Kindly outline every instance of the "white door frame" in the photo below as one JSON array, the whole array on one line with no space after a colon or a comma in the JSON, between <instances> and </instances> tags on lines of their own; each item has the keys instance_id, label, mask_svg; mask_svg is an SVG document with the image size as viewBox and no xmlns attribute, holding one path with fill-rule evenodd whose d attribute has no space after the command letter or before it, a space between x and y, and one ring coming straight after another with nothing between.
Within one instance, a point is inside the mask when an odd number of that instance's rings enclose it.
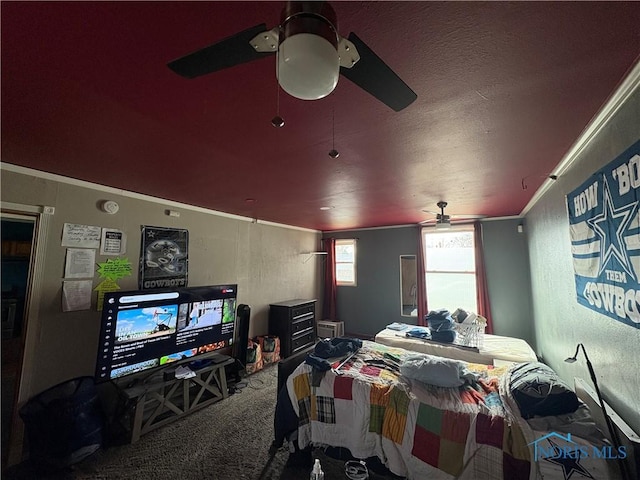
<instances>
[{"instance_id":1,"label":"white door frame","mask_svg":"<svg viewBox=\"0 0 640 480\"><path fill-rule=\"evenodd\" d=\"M51 219L55 211L55 207L27 205L1 201L0 206L0 214L10 219L12 215L19 216L28 216L35 220L30 270L28 280L28 295L25 301L24 329L23 336L24 340L23 353L20 376L17 383L17 399L16 408L20 408L31 396L31 372L33 368L39 337L40 326L38 321L40 302L42 295L46 246ZM24 423L17 421L13 421L7 461L7 467L22 462L22 457L24 434ZM17 418L14 411L13 419Z\"/></svg>"}]
</instances>

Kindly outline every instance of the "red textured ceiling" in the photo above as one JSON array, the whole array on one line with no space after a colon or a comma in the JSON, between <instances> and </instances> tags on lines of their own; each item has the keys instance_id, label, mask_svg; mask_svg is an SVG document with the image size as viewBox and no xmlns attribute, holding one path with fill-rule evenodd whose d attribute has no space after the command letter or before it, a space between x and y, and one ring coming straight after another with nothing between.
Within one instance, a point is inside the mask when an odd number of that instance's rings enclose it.
<instances>
[{"instance_id":1,"label":"red textured ceiling","mask_svg":"<svg viewBox=\"0 0 640 480\"><path fill-rule=\"evenodd\" d=\"M270 125L278 103L273 56L189 81L167 69L167 62L254 25L265 23L270 27L277 25L283 2L2 2L2 161L212 209L280 223L323 230L416 223L429 217L421 209L434 209L438 200L449 201L448 213L468 213L501 216L518 214L623 78L640 54L640 2L491 2L333 2L342 36L354 31L417 93L418 99L402 112L395 112L344 78L331 96L319 101L301 101L280 93L280 112L287 124L280 130ZM332 113L335 117L335 148L341 152L337 160L327 156L332 146Z\"/></svg>"}]
</instances>

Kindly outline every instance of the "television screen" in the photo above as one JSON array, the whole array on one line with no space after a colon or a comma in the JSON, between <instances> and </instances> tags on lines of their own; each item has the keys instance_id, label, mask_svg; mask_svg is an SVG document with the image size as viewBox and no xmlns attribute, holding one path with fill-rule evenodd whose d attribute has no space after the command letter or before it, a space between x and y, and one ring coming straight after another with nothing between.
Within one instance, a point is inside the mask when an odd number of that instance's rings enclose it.
<instances>
[{"instance_id":1,"label":"television screen","mask_svg":"<svg viewBox=\"0 0 640 480\"><path fill-rule=\"evenodd\" d=\"M95 377L97 382L112 380L170 364L180 360L191 359L233 345L236 314L237 285L218 285L212 286L106 293L104 299Z\"/></svg>"}]
</instances>

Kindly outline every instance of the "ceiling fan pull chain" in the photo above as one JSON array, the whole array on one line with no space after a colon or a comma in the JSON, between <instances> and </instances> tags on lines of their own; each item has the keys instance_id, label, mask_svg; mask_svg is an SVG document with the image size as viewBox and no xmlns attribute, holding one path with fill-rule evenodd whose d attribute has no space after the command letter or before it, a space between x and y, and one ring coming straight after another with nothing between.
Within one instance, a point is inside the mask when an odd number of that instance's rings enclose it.
<instances>
[{"instance_id":1,"label":"ceiling fan pull chain","mask_svg":"<svg viewBox=\"0 0 640 480\"><path fill-rule=\"evenodd\" d=\"M339 153L335 148L335 110L333 106L332 109L332 148L329 152L328 154L332 159L338 158L340 154Z\"/></svg>"},{"instance_id":2,"label":"ceiling fan pull chain","mask_svg":"<svg viewBox=\"0 0 640 480\"><path fill-rule=\"evenodd\" d=\"M281 128L285 125L285 121L280 115L280 85L278 81L276 81L276 115L271 122L273 126L277 128ZM276 68L278 68L278 65L276 61Z\"/></svg>"}]
</instances>

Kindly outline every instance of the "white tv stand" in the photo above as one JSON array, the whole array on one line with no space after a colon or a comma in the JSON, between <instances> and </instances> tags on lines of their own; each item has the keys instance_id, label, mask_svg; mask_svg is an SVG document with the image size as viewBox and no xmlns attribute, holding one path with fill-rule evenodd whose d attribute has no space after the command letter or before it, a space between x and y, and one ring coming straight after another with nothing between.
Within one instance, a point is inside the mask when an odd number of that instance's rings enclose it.
<instances>
[{"instance_id":1,"label":"white tv stand","mask_svg":"<svg viewBox=\"0 0 640 480\"><path fill-rule=\"evenodd\" d=\"M194 371L196 376L189 378L164 380L162 373L150 378L145 381L122 390L128 399L135 401L133 421L131 436L131 443L137 442L141 436L154 429L176 420L192 412L228 397L228 389L226 379L225 366L234 363L234 358L218 354L221 360Z\"/></svg>"}]
</instances>

